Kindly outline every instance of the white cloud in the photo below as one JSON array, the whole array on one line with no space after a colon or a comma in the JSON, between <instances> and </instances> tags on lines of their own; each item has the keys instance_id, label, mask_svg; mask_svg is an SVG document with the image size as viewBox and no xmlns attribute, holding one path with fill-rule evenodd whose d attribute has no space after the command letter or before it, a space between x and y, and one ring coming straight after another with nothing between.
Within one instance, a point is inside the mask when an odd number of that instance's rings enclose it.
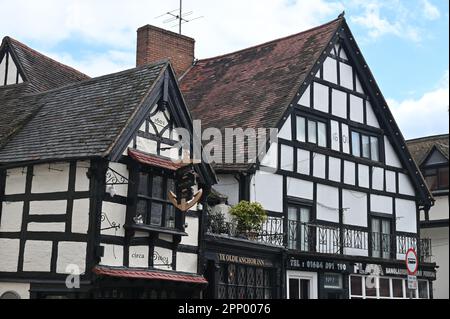
<instances>
[{"instance_id":1,"label":"white cloud","mask_svg":"<svg viewBox=\"0 0 450 319\"><path fill-rule=\"evenodd\" d=\"M449 71L447 70L443 78L434 90L426 93L418 99L408 99L401 101L397 101L393 99L387 99L388 104L400 128L407 139L415 138L429 135L445 133L449 133Z\"/></svg>"},{"instance_id":2,"label":"white cloud","mask_svg":"<svg viewBox=\"0 0 450 319\"><path fill-rule=\"evenodd\" d=\"M414 20L416 13L408 9L398 0L387 1L377 0L368 0L364 1L360 0L353 0L350 6L364 10L361 15L351 16L350 21L368 30L369 38L376 39L385 35L393 35L397 37L402 38L416 42L420 42L421 38L421 29L410 22Z\"/></svg>"},{"instance_id":3,"label":"white cloud","mask_svg":"<svg viewBox=\"0 0 450 319\"><path fill-rule=\"evenodd\" d=\"M430 20L434 20L439 19L441 15L440 12L436 6L435 6L427 0L422 0L423 9L423 13L426 19Z\"/></svg>"}]
</instances>

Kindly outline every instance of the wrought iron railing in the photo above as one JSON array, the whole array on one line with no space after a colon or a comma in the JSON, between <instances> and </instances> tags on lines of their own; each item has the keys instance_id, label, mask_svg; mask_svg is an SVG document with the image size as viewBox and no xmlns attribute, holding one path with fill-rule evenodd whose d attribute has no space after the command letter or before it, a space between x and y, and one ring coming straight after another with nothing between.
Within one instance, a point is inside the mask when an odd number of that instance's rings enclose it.
<instances>
[{"instance_id":1,"label":"wrought iron railing","mask_svg":"<svg viewBox=\"0 0 450 319\"><path fill-rule=\"evenodd\" d=\"M288 220L286 232L283 232L284 224L284 219L276 217L269 217L257 232L244 234L239 231L236 222L222 222L218 224L208 221L207 232L212 235L219 235L249 240L261 243L279 246L283 246L289 249L306 252L313 252L325 254L331 254L362 255L387 259L402 259L409 248L415 248L419 253L420 260L428 263L431 259L431 239L420 239L418 248L418 238L410 235L396 235L372 232L356 227L346 225L341 227L325 225Z\"/></svg>"}]
</instances>

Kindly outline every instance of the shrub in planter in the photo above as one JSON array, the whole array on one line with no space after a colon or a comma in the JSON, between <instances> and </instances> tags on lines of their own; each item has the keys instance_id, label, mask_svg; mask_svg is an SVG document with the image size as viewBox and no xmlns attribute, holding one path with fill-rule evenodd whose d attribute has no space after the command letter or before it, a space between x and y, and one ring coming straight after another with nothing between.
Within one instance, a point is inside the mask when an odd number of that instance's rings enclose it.
<instances>
[{"instance_id":1,"label":"shrub in planter","mask_svg":"<svg viewBox=\"0 0 450 319\"><path fill-rule=\"evenodd\" d=\"M264 209L261 204L254 202L242 201L230 209L230 213L233 217L237 225L237 232L248 237L256 237L258 233L263 222L266 221L267 217L266 211Z\"/></svg>"}]
</instances>

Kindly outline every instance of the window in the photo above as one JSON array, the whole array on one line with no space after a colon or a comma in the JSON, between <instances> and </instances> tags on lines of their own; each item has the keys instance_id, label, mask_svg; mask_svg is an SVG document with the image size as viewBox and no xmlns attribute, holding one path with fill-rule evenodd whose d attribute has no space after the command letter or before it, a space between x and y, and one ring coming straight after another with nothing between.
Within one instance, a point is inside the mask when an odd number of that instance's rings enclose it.
<instances>
[{"instance_id":1,"label":"window","mask_svg":"<svg viewBox=\"0 0 450 319\"><path fill-rule=\"evenodd\" d=\"M349 279L350 299L407 299L411 297L408 290L406 290L407 286L407 279L401 278L376 277L356 275L351 275ZM412 292L412 298L429 299L429 290L428 281L424 280L418 280L418 289Z\"/></svg>"},{"instance_id":2,"label":"window","mask_svg":"<svg viewBox=\"0 0 450 319\"><path fill-rule=\"evenodd\" d=\"M308 225L310 221L310 208L306 207L296 206L289 206L288 209L289 236L288 244L289 249L295 249L303 251L309 251L309 242L310 235L309 233L310 229Z\"/></svg>"},{"instance_id":3,"label":"window","mask_svg":"<svg viewBox=\"0 0 450 319\"><path fill-rule=\"evenodd\" d=\"M443 166L439 167L431 168L426 168L423 170L423 174L427 183L428 186L431 191L435 190L439 190L448 189L449 187L449 170L448 166Z\"/></svg>"},{"instance_id":4,"label":"window","mask_svg":"<svg viewBox=\"0 0 450 319\"><path fill-rule=\"evenodd\" d=\"M297 116L297 140L301 142L306 142L310 143L315 144L322 147L327 147L327 127L325 122L320 121L300 116Z\"/></svg>"},{"instance_id":5,"label":"window","mask_svg":"<svg viewBox=\"0 0 450 319\"><path fill-rule=\"evenodd\" d=\"M429 299L428 286L428 281L423 280L419 280L418 283L418 288L419 298L422 299Z\"/></svg>"},{"instance_id":6,"label":"window","mask_svg":"<svg viewBox=\"0 0 450 319\"><path fill-rule=\"evenodd\" d=\"M391 254L391 220L389 219L380 218L376 217L372 217L371 221L372 231L371 237L372 243L371 248L372 246L372 257L376 257L380 258L389 259Z\"/></svg>"},{"instance_id":7,"label":"window","mask_svg":"<svg viewBox=\"0 0 450 319\"><path fill-rule=\"evenodd\" d=\"M143 171L139 175L139 179L137 201L136 216L142 216L142 220L144 224L170 228L175 228L175 208L169 201L167 196L169 191L174 191L174 180L169 178Z\"/></svg>"},{"instance_id":8,"label":"window","mask_svg":"<svg viewBox=\"0 0 450 319\"><path fill-rule=\"evenodd\" d=\"M380 161L380 157L379 152L380 152L379 139L377 136L373 136L355 131L352 131L351 134L352 144L351 142L352 148L352 155L369 159L375 161Z\"/></svg>"},{"instance_id":9,"label":"window","mask_svg":"<svg viewBox=\"0 0 450 319\"><path fill-rule=\"evenodd\" d=\"M317 273L304 272L292 271L287 271L287 289L288 299L318 299L317 292L318 285L317 278Z\"/></svg>"},{"instance_id":10,"label":"window","mask_svg":"<svg viewBox=\"0 0 450 319\"><path fill-rule=\"evenodd\" d=\"M229 264L221 263L219 270L218 299L271 299L272 295L272 270L257 267L234 264Z\"/></svg>"}]
</instances>

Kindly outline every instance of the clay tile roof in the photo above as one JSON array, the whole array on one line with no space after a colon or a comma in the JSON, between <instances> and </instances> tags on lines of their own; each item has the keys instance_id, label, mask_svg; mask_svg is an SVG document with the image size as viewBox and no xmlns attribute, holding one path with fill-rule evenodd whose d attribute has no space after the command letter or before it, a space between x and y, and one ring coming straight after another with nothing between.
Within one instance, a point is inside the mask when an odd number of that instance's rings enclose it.
<instances>
[{"instance_id":1,"label":"clay tile roof","mask_svg":"<svg viewBox=\"0 0 450 319\"><path fill-rule=\"evenodd\" d=\"M159 280L181 282L195 284L208 284L207 280L202 276L196 274L192 274L176 272L171 272L159 270L135 269L127 268L96 266L93 270L94 274L100 275L116 277L127 278L144 279L149 280Z\"/></svg>"},{"instance_id":2,"label":"clay tile roof","mask_svg":"<svg viewBox=\"0 0 450 319\"><path fill-rule=\"evenodd\" d=\"M343 20L339 18L324 25L293 35L232 53L199 61L181 78L180 86L194 119L201 119L203 128L214 127L219 129L240 127L244 128L268 128L275 127L279 121L298 91L302 83L324 50Z\"/></svg>"},{"instance_id":3,"label":"clay tile roof","mask_svg":"<svg viewBox=\"0 0 450 319\"><path fill-rule=\"evenodd\" d=\"M89 79L90 77L68 66L54 60L40 53L20 42L10 37L5 37L2 46L8 44L13 52L14 56L18 59L19 64L23 71L28 82L30 82L37 91L45 91L66 85L71 83Z\"/></svg>"},{"instance_id":4,"label":"clay tile roof","mask_svg":"<svg viewBox=\"0 0 450 319\"><path fill-rule=\"evenodd\" d=\"M143 164L167 169L175 171L182 167L184 165L180 163L175 163L169 159L164 158L154 155L147 154L139 151L138 150L129 148L128 151L128 155L135 160Z\"/></svg>"},{"instance_id":5,"label":"clay tile roof","mask_svg":"<svg viewBox=\"0 0 450 319\"><path fill-rule=\"evenodd\" d=\"M434 146L445 156L448 161L449 157L449 134L444 134L442 135L430 136L411 140L407 141L407 145L410 152L419 167L427 157Z\"/></svg>"}]
</instances>

